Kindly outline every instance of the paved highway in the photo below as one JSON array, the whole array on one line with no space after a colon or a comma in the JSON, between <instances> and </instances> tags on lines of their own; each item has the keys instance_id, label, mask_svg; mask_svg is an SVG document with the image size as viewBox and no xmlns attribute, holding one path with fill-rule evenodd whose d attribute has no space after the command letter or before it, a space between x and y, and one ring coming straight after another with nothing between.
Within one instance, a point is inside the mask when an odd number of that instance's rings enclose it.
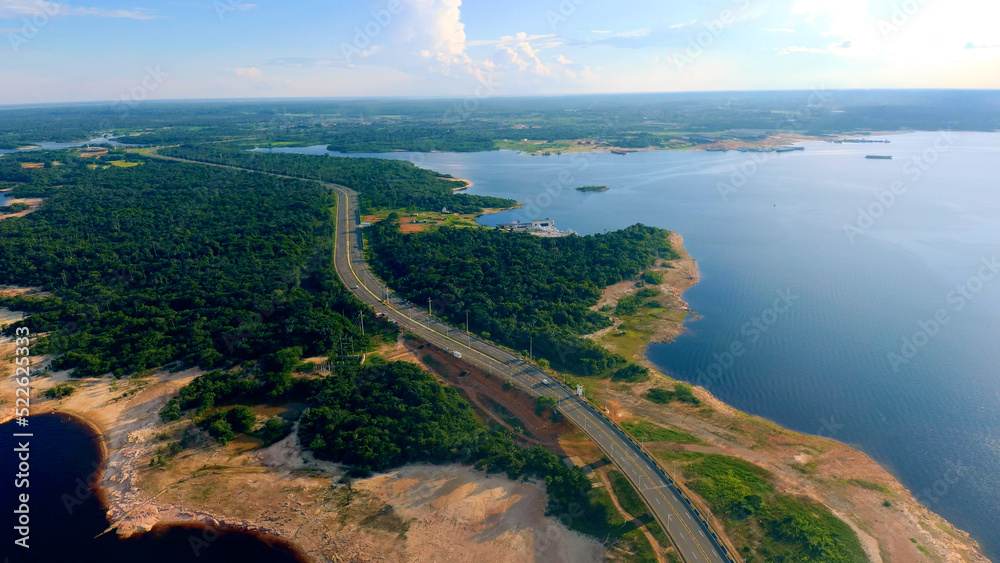
<instances>
[{"instance_id":1,"label":"paved highway","mask_svg":"<svg viewBox=\"0 0 1000 563\"><path fill-rule=\"evenodd\" d=\"M585 432L625 474L644 498L654 516L673 541L685 563L727 563L738 560L729 557L709 525L702 519L686 494L676 487L673 480L621 428L565 386L550 379L543 371L514 354L442 322L428 314L427 310L409 303L386 288L371 272L363 258L361 231L359 224L357 194L343 186L324 184L336 191L338 198L335 267L342 280L355 295L407 330L435 346L460 352L464 361L493 373L506 376L513 384L537 394L555 397L560 412L570 421ZM158 158L236 169L240 168L193 161L153 154ZM548 385L541 382L548 378Z\"/></svg>"},{"instance_id":2,"label":"paved highway","mask_svg":"<svg viewBox=\"0 0 1000 563\"><path fill-rule=\"evenodd\" d=\"M358 224L356 193L344 187L331 185L338 194L338 211L335 261L337 271L354 294L409 331L440 348L460 351L463 360L494 373L506 375L514 385L557 399L560 412L569 420L584 431L624 472L646 500L654 515L677 546L686 563L725 563L730 561L709 528L689 505L689 500L673 485L673 481L617 426L569 389L549 378L543 371L514 354L442 322L428 314L427 310L409 303L392 293L371 272L363 258L361 230ZM542 383L543 379L549 379L549 386Z\"/></svg>"}]
</instances>

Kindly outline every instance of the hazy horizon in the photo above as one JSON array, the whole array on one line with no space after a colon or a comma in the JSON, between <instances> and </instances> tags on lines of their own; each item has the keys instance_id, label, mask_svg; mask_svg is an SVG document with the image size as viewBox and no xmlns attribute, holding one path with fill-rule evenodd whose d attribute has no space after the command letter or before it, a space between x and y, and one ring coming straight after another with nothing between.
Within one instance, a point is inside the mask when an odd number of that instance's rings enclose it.
<instances>
[{"instance_id":1,"label":"hazy horizon","mask_svg":"<svg viewBox=\"0 0 1000 563\"><path fill-rule=\"evenodd\" d=\"M417 98L741 91L892 89L1000 89L1000 46L992 24L1000 14L1000 5L966 0L946 4L915 0L710 0L696 4L634 0L611 4L591 0L513 1L500 6L449 0L378 0L355 3L301 2L294 5L228 0L165 4L148 1L85 0L81 5L35 0L0 1L0 32L7 40L0 50L0 102L4 105L85 102L123 99L163 100L397 97L400 91Z\"/></svg>"}]
</instances>

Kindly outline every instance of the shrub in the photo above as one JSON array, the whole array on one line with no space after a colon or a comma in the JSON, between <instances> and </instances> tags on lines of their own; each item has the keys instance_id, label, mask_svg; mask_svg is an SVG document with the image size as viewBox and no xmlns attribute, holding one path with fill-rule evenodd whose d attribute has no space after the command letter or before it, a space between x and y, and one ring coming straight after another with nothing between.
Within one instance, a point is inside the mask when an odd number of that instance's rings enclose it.
<instances>
[{"instance_id":1,"label":"shrub","mask_svg":"<svg viewBox=\"0 0 1000 563\"><path fill-rule=\"evenodd\" d=\"M220 444L224 445L231 441L236 437L230 424L223 418L215 418L208 426L207 430Z\"/></svg>"},{"instance_id":2,"label":"shrub","mask_svg":"<svg viewBox=\"0 0 1000 563\"><path fill-rule=\"evenodd\" d=\"M649 287L645 287L636 292L635 296L641 298L648 298L655 297L660 295L660 291L654 288Z\"/></svg>"},{"instance_id":3,"label":"shrub","mask_svg":"<svg viewBox=\"0 0 1000 563\"><path fill-rule=\"evenodd\" d=\"M654 271L647 271L642 274L641 280L646 283L652 285L660 285L664 283L664 278L662 273Z\"/></svg>"},{"instance_id":4,"label":"shrub","mask_svg":"<svg viewBox=\"0 0 1000 563\"><path fill-rule=\"evenodd\" d=\"M258 434L266 447L285 438L291 432L292 424L279 417L275 417L266 421Z\"/></svg>"},{"instance_id":5,"label":"shrub","mask_svg":"<svg viewBox=\"0 0 1000 563\"><path fill-rule=\"evenodd\" d=\"M558 404L555 398L544 396L540 396L536 398L535 414L541 416L547 410L553 408Z\"/></svg>"},{"instance_id":6,"label":"shrub","mask_svg":"<svg viewBox=\"0 0 1000 563\"><path fill-rule=\"evenodd\" d=\"M654 403L663 404L667 404L673 401L677 401L690 404L697 406L702 403L693 395L693 387L689 384L681 382L676 382L673 391L660 388L653 388L647 391L643 396Z\"/></svg>"},{"instance_id":7,"label":"shrub","mask_svg":"<svg viewBox=\"0 0 1000 563\"><path fill-rule=\"evenodd\" d=\"M60 383L45 391L45 396L51 399L60 399L70 395L76 391L76 388L72 385L68 383Z\"/></svg>"},{"instance_id":8,"label":"shrub","mask_svg":"<svg viewBox=\"0 0 1000 563\"><path fill-rule=\"evenodd\" d=\"M226 414L226 419L235 432L247 432L252 429L256 422L257 416L248 406L239 405L230 410Z\"/></svg>"},{"instance_id":9,"label":"shrub","mask_svg":"<svg viewBox=\"0 0 1000 563\"><path fill-rule=\"evenodd\" d=\"M644 381L648 379L650 371L648 368L631 363L616 371L612 376L612 380L631 383Z\"/></svg>"}]
</instances>

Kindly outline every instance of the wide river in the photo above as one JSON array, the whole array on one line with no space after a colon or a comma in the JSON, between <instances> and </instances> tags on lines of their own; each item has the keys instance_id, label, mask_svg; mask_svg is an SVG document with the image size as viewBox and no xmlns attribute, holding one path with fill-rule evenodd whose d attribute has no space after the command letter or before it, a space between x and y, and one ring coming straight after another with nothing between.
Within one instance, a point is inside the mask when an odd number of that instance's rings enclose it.
<instances>
[{"instance_id":1,"label":"wide river","mask_svg":"<svg viewBox=\"0 0 1000 563\"><path fill-rule=\"evenodd\" d=\"M558 227L589 235L639 222L678 231L701 269L701 282L684 296L703 319L687 323L688 331L673 343L650 346L647 357L675 377L702 384L726 403L796 430L827 436L859 447L892 471L923 503L978 539L990 557L1000 560L1000 273L996 272L1000 246L1000 191L995 164L1000 161L1000 134L920 132L889 137L892 144L803 143L804 151L779 154L658 151L619 156L605 153L526 156L510 152L352 155L411 160L421 166L473 181L470 193L514 198L526 205L521 209L483 218L483 224L551 217ZM328 155L324 146L275 151ZM608 192L582 193L572 188L585 185L608 185ZM736 342L746 351L737 358L726 354ZM869 155L893 155L893 160L865 159Z\"/></svg>"}]
</instances>

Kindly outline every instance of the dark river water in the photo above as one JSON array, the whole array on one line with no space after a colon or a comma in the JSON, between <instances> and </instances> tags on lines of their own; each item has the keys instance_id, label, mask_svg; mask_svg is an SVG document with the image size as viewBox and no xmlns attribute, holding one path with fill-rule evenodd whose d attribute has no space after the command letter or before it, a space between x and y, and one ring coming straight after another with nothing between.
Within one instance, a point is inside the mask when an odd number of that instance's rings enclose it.
<instances>
[{"instance_id":1,"label":"dark river water","mask_svg":"<svg viewBox=\"0 0 1000 563\"><path fill-rule=\"evenodd\" d=\"M106 563L124 562L155 563L207 562L216 563L298 563L302 561L292 548L271 537L198 525L161 527L128 540L119 540L113 532L95 538L109 526L101 503L91 488L100 455L98 443L89 428L68 417L45 415L30 418L27 431L11 423L0 425L0 511L4 522L0 527L0 561L7 563ZM24 536L16 528L26 516L28 549L13 543ZM18 467L20 455L28 455L27 467ZM32 437L15 437L13 433L31 432ZM26 506L22 506L20 494L28 494ZM17 452L26 440L28 452Z\"/></svg>"},{"instance_id":2,"label":"dark river water","mask_svg":"<svg viewBox=\"0 0 1000 563\"><path fill-rule=\"evenodd\" d=\"M474 181L470 193L513 198L526 204L522 209L484 218L484 224L551 217L558 227L585 234L617 229L639 222L678 231L701 269L701 282L684 295L700 316L675 343L650 346L648 358L674 376L703 385L725 402L796 430L827 436L859 447L893 472L923 503L975 537L993 559L1000 559L1000 279L994 257L1000 255L1000 185L995 168L1000 159L1000 134L922 132L890 137L892 144L804 143L805 151L774 155L677 151L528 157L510 152L366 155L411 160L418 165ZM580 193L572 188L585 185L608 185L607 193ZM327 154L325 147L278 149L284 152ZM893 160L866 160L868 154L894 156Z\"/></svg>"}]
</instances>

